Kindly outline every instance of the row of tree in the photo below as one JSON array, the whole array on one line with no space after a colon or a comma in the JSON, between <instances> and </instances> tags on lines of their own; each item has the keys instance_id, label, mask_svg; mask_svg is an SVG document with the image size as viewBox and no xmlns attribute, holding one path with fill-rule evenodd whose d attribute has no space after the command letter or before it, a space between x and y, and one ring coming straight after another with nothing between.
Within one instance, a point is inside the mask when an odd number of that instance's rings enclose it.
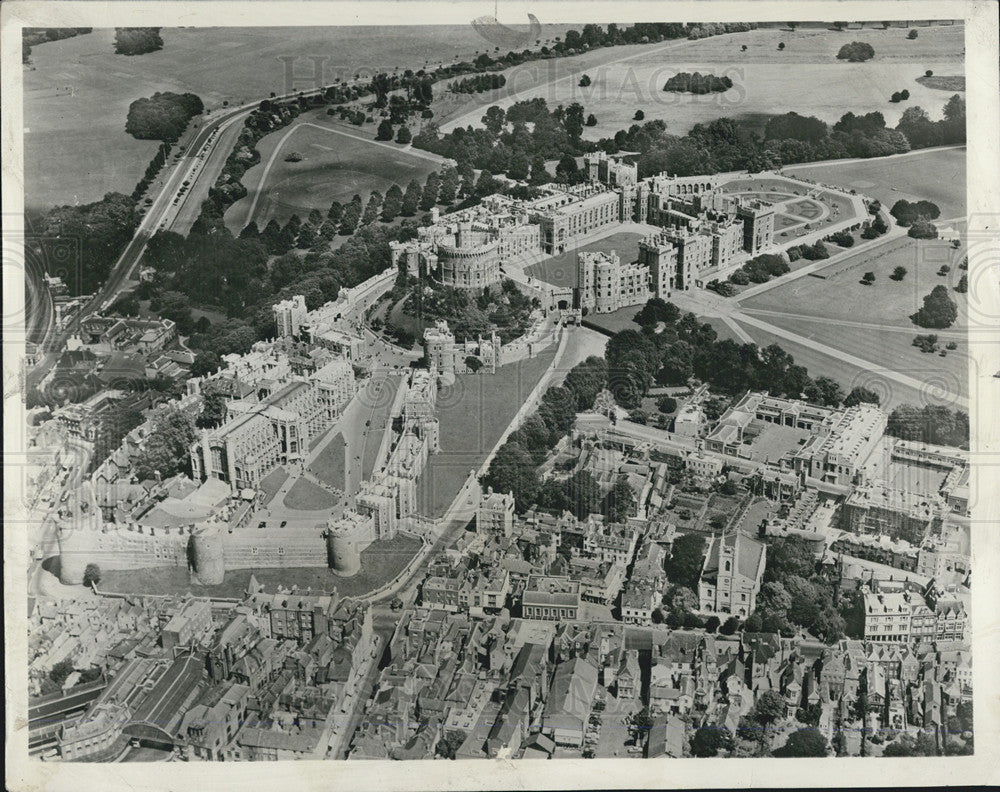
<instances>
[{"instance_id":1,"label":"row of tree","mask_svg":"<svg viewBox=\"0 0 1000 792\"><path fill-rule=\"evenodd\" d=\"M567 375L562 385L550 387L544 394L538 407L497 451L482 482L484 486L491 486L497 492L513 492L517 513L522 513L537 503L543 486L537 469L558 441L569 433L578 411L590 409L607 379L607 367L604 360L592 356L574 367ZM563 486L561 494L572 505L580 504L579 508L589 507L593 502L593 490L586 486L586 481ZM554 485L547 485L547 497L554 496ZM616 508L614 516L618 517L616 501L610 504Z\"/></svg>"},{"instance_id":2,"label":"row of tree","mask_svg":"<svg viewBox=\"0 0 1000 792\"><path fill-rule=\"evenodd\" d=\"M663 90L670 92L678 92L698 94L706 94L716 92L724 92L733 87L733 81L727 76L719 77L713 74L708 74L681 72L668 79L664 85Z\"/></svg>"},{"instance_id":3,"label":"row of tree","mask_svg":"<svg viewBox=\"0 0 1000 792\"><path fill-rule=\"evenodd\" d=\"M88 27L74 28L26 28L22 28L22 60L25 64L29 63L33 47L48 42L55 41L91 33L93 29Z\"/></svg>"},{"instance_id":4,"label":"row of tree","mask_svg":"<svg viewBox=\"0 0 1000 792\"><path fill-rule=\"evenodd\" d=\"M501 88L506 84L506 77L502 74L487 73L454 81L449 86L449 91L453 93L463 93L467 94L480 93Z\"/></svg>"}]
</instances>

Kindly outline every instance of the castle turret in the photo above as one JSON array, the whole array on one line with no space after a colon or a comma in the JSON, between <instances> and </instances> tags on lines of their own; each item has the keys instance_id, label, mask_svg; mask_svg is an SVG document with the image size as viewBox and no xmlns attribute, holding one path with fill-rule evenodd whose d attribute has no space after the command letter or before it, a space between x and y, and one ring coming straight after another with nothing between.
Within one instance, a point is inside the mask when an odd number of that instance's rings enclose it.
<instances>
[{"instance_id":1,"label":"castle turret","mask_svg":"<svg viewBox=\"0 0 1000 792\"><path fill-rule=\"evenodd\" d=\"M88 561L89 544L86 530L64 527L59 530L58 536L59 554L59 579L63 584L72 585L80 585L83 581L84 574Z\"/></svg>"},{"instance_id":2,"label":"castle turret","mask_svg":"<svg viewBox=\"0 0 1000 792\"><path fill-rule=\"evenodd\" d=\"M326 538L327 542L328 565L341 576L352 576L360 570L361 563L360 554L376 538L375 517L371 514L364 515L348 509L339 519L329 521Z\"/></svg>"},{"instance_id":3,"label":"castle turret","mask_svg":"<svg viewBox=\"0 0 1000 792\"><path fill-rule=\"evenodd\" d=\"M202 585L217 585L223 583L225 572L225 567L222 535L217 531L204 531L193 536L193 557L194 573Z\"/></svg>"}]
</instances>

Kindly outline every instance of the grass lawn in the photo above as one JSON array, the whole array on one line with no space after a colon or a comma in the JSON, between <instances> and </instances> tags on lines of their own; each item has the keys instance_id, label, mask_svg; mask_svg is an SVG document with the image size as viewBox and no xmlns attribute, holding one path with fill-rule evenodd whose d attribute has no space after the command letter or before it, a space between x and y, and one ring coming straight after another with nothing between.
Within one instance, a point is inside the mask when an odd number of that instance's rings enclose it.
<instances>
[{"instance_id":1,"label":"grass lawn","mask_svg":"<svg viewBox=\"0 0 1000 792\"><path fill-rule=\"evenodd\" d=\"M422 185L428 174L442 167L422 152L412 153L397 147L390 148L374 142L374 130L369 126L360 128L333 121L322 108L300 115L293 124L270 134L257 143L262 161L246 172L242 180L250 192L226 211L226 224L235 234L253 218L262 229L272 218L283 224L295 213L302 219L314 208L326 213L332 201L349 202L354 194L359 194L366 203L372 190L383 193L395 182L403 189L414 178ZM252 218L247 216L260 188L260 180L273 153L280 145L280 150L266 177L262 196L256 203ZM301 154L301 162L288 162L283 158L292 151Z\"/></svg>"},{"instance_id":2,"label":"grass lawn","mask_svg":"<svg viewBox=\"0 0 1000 792\"><path fill-rule=\"evenodd\" d=\"M331 509L337 504L336 498L330 493L307 479L299 478L292 486L286 494L282 504L287 508L296 510L313 511Z\"/></svg>"},{"instance_id":3,"label":"grass lawn","mask_svg":"<svg viewBox=\"0 0 1000 792\"><path fill-rule=\"evenodd\" d=\"M600 240L567 251L526 268L525 273L557 286L577 286L577 256L579 252L601 252L608 253L615 251L623 263L629 263L637 260L639 243L643 238L642 234L630 232L615 233Z\"/></svg>"},{"instance_id":4,"label":"grass lawn","mask_svg":"<svg viewBox=\"0 0 1000 792\"><path fill-rule=\"evenodd\" d=\"M898 200L928 200L940 206L942 220L966 215L966 150L961 149L930 149L899 157L880 158L848 163L787 166L783 172L850 189L877 199L888 209ZM924 104L916 102L935 118L941 116ZM949 95L941 92L946 101Z\"/></svg>"},{"instance_id":5,"label":"grass lawn","mask_svg":"<svg viewBox=\"0 0 1000 792\"><path fill-rule=\"evenodd\" d=\"M905 237L861 252L820 271L821 277L802 277L745 300L742 305L748 309L758 309L830 319L870 323L918 329L908 317L922 306L924 297L937 285L956 286L963 272L957 268L965 251L952 249L950 244L941 240L920 241ZM967 326L966 297L953 291L950 296L958 305L959 317L951 329L960 331ZM894 281L889 278L896 266L903 266L908 271L902 281ZM861 277L868 271L875 273L876 281L873 286L861 285ZM951 272L945 277L936 275L943 263L951 267Z\"/></svg>"},{"instance_id":6,"label":"grass lawn","mask_svg":"<svg viewBox=\"0 0 1000 792\"><path fill-rule=\"evenodd\" d=\"M934 353L923 353L911 343L916 335L935 332L915 327L912 332L880 331L873 329L811 322L807 319L767 317L773 324L875 364L879 368L898 372L916 378L929 384L943 382L963 396L968 396L968 369L970 364L967 341L961 340L956 350L948 350L944 357ZM812 376L826 373L822 368L816 371L809 367ZM756 329L746 324L745 328L753 337ZM949 339L941 337L938 344L943 347ZM785 343L777 341L783 348Z\"/></svg>"},{"instance_id":7,"label":"grass lawn","mask_svg":"<svg viewBox=\"0 0 1000 792\"><path fill-rule=\"evenodd\" d=\"M228 571L222 584L214 586L193 585L190 581L190 574L185 567L153 568L123 571L107 570L102 573L101 589L112 592L156 594L181 594L189 592L197 596L240 598L245 592L252 574L268 592L274 592L279 585L286 587L297 586L301 590L309 588L317 592L331 592L335 590L342 596L359 596L374 590L393 578L401 571L420 548L420 540L400 533L391 540L375 542L361 553L362 568L356 576L345 578L324 567L240 569Z\"/></svg>"},{"instance_id":8,"label":"grass lawn","mask_svg":"<svg viewBox=\"0 0 1000 792\"><path fill-rule=\"evenodd\" d=\"M710 524L711 519L715 516L719 515L728 521L736 512L739 508L741 500L739 497L722 495L718 493L713 493L709 498L709 503L705 518L706 524Z\"/></svg>"},{"instance_id":9,"label":"grass lawn","mask_svg":"<svg viewBox=\"0 0 1000 792\"><path fill-rule=\"evenodd\" d=\"M555 345L535 357L499 368L494 375L458 374L454 386L440 389L437 398L437 413L440 423L440 450L430 455L424 472L419 480L418 507L421 514L431 517L442 516L472 470L480 466L554 358Z\"/></svg>"},{"instance_id":10,"label":"grass lawn","mask_svg":"<svg viewBox=\"0 0 1000 792\"><path fill-rule=\"evenodd\" d=\"M259 487L264 491L264 505L269 504L281 487L286 481L289 475L288 471L281 465L263 478Z\"/></svg>"},{"instance_id":11,"label":"grass lawn","mask_svg":"<svg viewBox=\"0 0 1000 792\"><path fill-rule=\"evenodd\" d=\"M368 423L365 428L364 447L362 458L362 478L368 480L373 472L384 433L388 428L389 417L401 379L399 376L386 376L368 381L369 385L359 392L358 398L369 399L370 409L365 419Z\"/></svg>"},{"instance_id":12,"label":"grass lawn","mask_svg":"<svg viewBox=\"0 0 1000 792\"><path fill-rule=\"evenodd\" d=\"M878 372L859 368L836 358L748 325L743 327L759 346L763 348L773 343L778 345L793 357L795 363L805 366L812 377L827 376L838 382L846 394L855 386L862 386L871 388L885 395L880 406L890 410L901 403L922 406L927 398L914 388L886 380ZM905 371L904 373L914 376L919 376L919 371ZM935 356L934 360L948 360Z\"/></svg>"},{"instance_id":13,"label":"grass lawn","mask_svg":"<svg viewBox=\"0 0 1000 792\"><path fill-rule=\"evenodd\" d=\"M309 470L318 478L333 487L343 490L345 486L345 469L346 463L345 454L346 444L342 433L339 433L331 439L325 447L309 466Z\"/></svg>"},{"instance_id":14,"label":"grass lawn","mask_svg":"<svg viewBox=\"0 0 1000 792\"><path fill-rule=\"evenodd\" d=\"M608 337L594 330L584 327L574 327L569 329L570 334L565 351L561 359L559 371L553 374L552 385L561 384L568 373L571 369L591 356L603 357L607 343Z\"/></svg>"},{"instance_id":15,"label":"grass lawn","mask_svg":"<svg viewBox=\"0 0 1000 792\"><path fill-rule=\"evenodd\" d=\"M92 33L33 47L30 66L24 67L25 189L29 207L94 202L111 190L130 194L157 149L158 141L133 139L124 129L129 103L158 91L191 92L200 96L208 110L262 100L272 92L280 94L333 84L343 79L406 68L418 69L458 59L472 61L487 43L465 18L452 25L301 27L162 27L163 47L160 51L132 57L114 54L114 28L95 28ZM542 25L541 39L563 36L570 24Z\"/></svg>"},{"instance_id":16,"label":"grass lawn","mask_svg":"<svg viewBox=\"0 0 1000 792\"><path fill-rule=\"evenodd\" d=\"M585 128L584 137L594 141L631 126L636 109L644 109L646 121L664 119L671 134L683 135L695 125L726 116L764 122L769 114L792 111L834 122L849 110L856 113L877 107L894 128L906 106L919 105L937 119L949 95L915 82L928 68L939 74L960 74L964 69L964 29L962 25L923 27L917 40L907 40L905 29L836 32L824 26L800 26L796 31L767 29L697 40L618 48L619 54L596 50L570 58L525 65L506 72L509 89L497 92L487 101L506 107L518 100L544 97L550 106L579 102L597 118L598 125ZM663 92L663 83L680 71L709 73L732 78L735 87L721 94L699 95ZM860 37L874 47L877 57L865 63L851 64L836 59L836 52L849 36ZM484 101L465 112L434 106L445 131L454 124L480 126ZM910 103L890 104L887 96L894 86L911 90ZM591 86L580 88L578 75L586 72L591 78ZM786 45L782 53L777 50L779 41Z\"/></svg>"}]
</instances>

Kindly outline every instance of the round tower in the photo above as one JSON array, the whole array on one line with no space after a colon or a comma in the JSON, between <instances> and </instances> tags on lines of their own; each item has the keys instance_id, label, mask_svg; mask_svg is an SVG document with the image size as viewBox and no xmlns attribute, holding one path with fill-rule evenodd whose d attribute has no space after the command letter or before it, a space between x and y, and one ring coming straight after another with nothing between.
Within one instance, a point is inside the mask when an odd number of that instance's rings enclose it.
<instances>
[{"instance_id":1,"label":"round tower","mask_svg":"<svg viewBox=\"0 0 1000 792\"><path fill-rule=\"evenodd\" d=\"M331 528L327 531L327 541L328 561L329 567L342 576L352 576L360 570L360 547L357 539L350 530Z\"/></svg>"},{"instance_id":2,"label":"round tower","mask_svg":"<svg viewBox=\"0 0 1000 792\"><path fill-rule=\"evenodd\" d=\"M90 556L91 544L88 540L88 531L66 527L62 527L58 533L59 559L59 579L63 584L72 585L82 584L85 570Z\"/></svg>"},{"instance_id":3,"label":"round tower","mask_svg":"<svg viewBox=\"0 0 1000 792\"><path fill-rule=\"evenodd\" d=\"M217 531L204 531L193 536L193 557L194 573L202 585L217 585L222 583L225 575L225 568L222 535Z\"/></svg>"}]
</instances>

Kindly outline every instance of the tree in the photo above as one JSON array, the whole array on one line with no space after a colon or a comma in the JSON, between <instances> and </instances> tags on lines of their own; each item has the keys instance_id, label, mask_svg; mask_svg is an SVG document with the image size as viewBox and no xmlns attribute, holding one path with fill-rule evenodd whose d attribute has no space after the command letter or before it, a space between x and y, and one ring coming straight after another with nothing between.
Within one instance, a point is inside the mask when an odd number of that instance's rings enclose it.
<instances>
[{"instance_id":1,"label":"tree","mask_svg":"<svg viewBox=\"0 0 1000 792\"><path fill-rule=\"evenodd\" d=\"M657 407L660 412L667 414L675 412L677 408L677 401L673 397L667 396L662 396L657 401Z\"/></svg>"},{"instance_id":2,"label":"tree","mask_svg":"<svg viewBox=\"0 0 1000 792\"><path fill-rule=\"evenodd\" d=\"M215 373L219 368L221 364L220 358L215 352L209 351L202 351L197 354L191 368L191 373L192 377L203 377Z\"/></svg>"},{"instance_id":3,"label":"tree","mask_svg":"<svg viewBox=\"0 0 1000 792\"><path fill-rule=\"evenodd\" d=\"M855 386L844 400L844 407L851 407L862 403L873 404L877 407L880 403L880 397L873 391L862 386Z\"/></svg>"},{"instance_id":4,"label":"tree","mask_svg":"<svg viewBox=\"0 0 1000 792\"><path fill-rule=\"evenodd\" d=\"M716 756L721 752L725 753L731 751L734 745L733 735L725 726L713 725L704 725L697 729L691 741L691 755L700 758L711 758Z\"/></svg>"},{"instance_id":5,"label":"tree","mask_svg":"<svg viewBox=\"0 0 1000 792\"><path fill-rule=\"evenodd\" d=\"M643 110L639 109L635 113L632 120L641 121L645 119L645 115Z\"/></svg>"},{"instance_id":6,"label":"tree","mask_svg":"<svg viewBox=\"0 0 1000 792\"><path fill-rule=\"evenodd\" d=\"M201 387L202 405L202 410L196 421L196 425L202 428L214 428L219 426L225 421L227 404L229 396L228 390L222 385L220 381L210 380Z\"/></svg>"},{"instance_id":7,"label":"tree","mask_svg":"<svg viewBox=\"0 0 1000 792\"><path fill-rule=\"evenodd\" d=\"M484 485L493 487L495 492L513 492L518 513L522 513L534 503L540 484L536 468L529 452L522 444L509 441L498 449L483 480Z\"/></svg>"},{"instance_id":8,"label":"tree","mask_svg":"<svg viewBox=\"0 0 1000 792\"><path fill-rule=\"evenodd\" d=\"M90 588L99 583L101 579L101 571L99 566L93 562L86 565L83 577L83 585Z\"/></svg>"},{"instance_id":9,"label":"tree","mask_svg":"<svg viewBox=\"0 0 1000 792\"><path fill-rule=\"evenodd\" d=\"M785 702L780 694L772 690L767 690L759 696L750 713L751 720L765 728L770 726L785 716L786 708Z\"/></svg>"},{"instance_id":10,"label":"tree","mask_svg":"<svg viewBox=\"0 0 1000 792\"><path fill-rule=\"evenodd\" d=\"M932 223L922 220L918 220L911 225L908 231L908 236L918 239L936 239L938 235L937 228Z\"/></svg>"},{"instance_id":11,"label":"tree","mask_svg":"<svg viewBox=\"0 0 1000 792\"><path fill-rule=\"evenodd\" d=\"M400 126L396 136L396 142L400 144L409 144L412 140L412 134L407 126L405 124Z\"/></svg>"},{"instance_id":12,"label":"tree","mask_svg":"<svg viewBox=\"0 0 1000 792\"><path fill-rule=\"evenodd\" d=\"M49 672L48 678L54 685L56 690L61 689L65 681L74 670L73 662L69 657L53 665Z\"/></svg>"},{"instance_id":13,"label":"tree","mask_svg":"<svg viewBox=\"0 0 1000 792\"><path fill-rule=\"evenodd\" d=\"M408 185L403 198L400 214L406 217L411 217L416 214L422 194L422 190L419 183L413 178Z\"/></svg>"},{"instance_id":14,"label":"tree","mask_svg":"<svg viewBox=\"0 0 1000 792\"><path fill-rule=\"evenodd\" d=\"M962 274L958 283L954 288L955 291L959 293L966 293L968 289L968 279L966 274Z\"/></svg>"},{"instance_id":15,"label":"tree","mask_svg":"<svg viewBox=\"0 0 1000 792\"><path fill-rule=\"evenodd\" d=\"M810 402L827 406L837 406L841 401L843 397L839 384L828 377L818 377L807 385L804 390L805 397Z\"/></svg>"},{"instance_id":16,"label":"tree","mask_svg":"<svg viewBox=\"0 0 1000 792\"><path fill-rule=\"evenodd\" d=\"M719 628L721 624L720 620L717 616L713 615L706 620L705 627L706 632L711 633L715 633Z\"/></svg>"},{"instance_id":17,"label":"tree","mask_svg":"<svg viewBox=\"0 0 1000 792\"><path fill-rule=\"evenodd\" d=\"M563 487L563 508L568 508L580 520L585 520L589 515L601 513L601 507L602 495L600 486L591 473L585 470L578 471L566 481Z\"/></svg>"},{"instance_id":18,"label":"tree","mask_svg":"<svg viewBox=\"0 0 1000 792\"><path fill-rule=\"evenodd\" d=\"M826 738L816 728L808 728L793 732L788 738L785 744L773 752L774 757L826 757L828 750L828 744Z\"/></svg>"},{"instance_id":19,"label":"tree","mask_svg":"<svg viewBox=\"0 0 1000 792\"><path fill-rule=\"evenodd\" d=\"M186 412L176 405L169 405L163 408L152 418L150 431L142 446L142 451L136 464L136 475L141 480L159 478L166 479L188 468L189 448L196 438L194 422Z\"/></svg>"},{"instance_id":20,"label":"tree","mask_svg":"<svg viewBox=\"0 0 1000 792\"><path fill-rule=\"evenodd\" d=\"M608 522L622 522L627 517L635 514L636 504L636 496L625 474L620 474L617 478L605 501L605 514Z\"/></svg>"},{"instance_id":21,"label":"tree","mask_svg":"<svg viewBox=\"0 0 1000 792\"><path fill-rule=\"evenodd\" d=\"M443 737L439 740L435 749L435 754L445 759L455 759L457 751L465 741L465 736L464 732L457 730L450 730L445 733Z\"/></svg>"},{"instance_id":22,"label":"tree","mask_svg":"<svg viewBox=\"0 0 1000 792\"><path fill-rule=\"evenodd\" d=\"M402 207L404 197L401 188L396 184L392 184L388 189L382 204L382 220L385 222L391 222L400 214Z\"/></svg>"},{"instance_id":23,"label":"tree","mask_svg":"<svg viewBox=\"0 0 1000 792\"><path fill-rule=\"evenodd\" d=\"M596 126L598 122L596 116L593 114L589 114L586 120L585 124L587 127L591 127Z\"/></svg>"},{"instance_id":24,"label":"tree","mask_svg":"<svg viewBox=\"0 0 1000 792\"><path fill-rule=\"evenodd\" d=\"M556 167L556 176L563 182L573 183L577 177L578 173L578 166L575 158L569 154L564 154L559 161Z\"/></svg>"},{"instance_id":25,"label":"tree","mask_svg":"<svg viewBox=\"0 0 1000 792\"><path fill-rule=\"evenodd\" d=\"M391 141L393 138L393 129L392 124L388 119L384 119L378 126L375 139L379 141Z\"/></svg>"},{"instance_id":26,"label":"tree","mask_svg":"<svg viewBox=\"0 0 1000 792\"><path fill-rule=\"evenodd\" d=\"M851 62L861 62L866 61L874 57L875 53L873 48L868 43L855 41L848 44L843 45L838 52L837 58Z\"/></svg>"},{"instance_id":27,"label":"tree","mask_svg":"<svg viewBox=\"0 0 1000 792\"><path fill-rule=\"evenodd\" d=\"M421 195L421 200L418 208L424 211L428 211L434 207L437 203L440 186L440 177L435 173L431 173L428 177Z\"/></svg>"},{"instance_id":28,"label":"tree","mask_svg":"<svg viewBox=\"0 0 1000 792\"><path fill-rule=\"evenodd\" d=\"M922 327L941 329L951 326L958 317L957 304L949 297L947 287L938 284L924 299L922 307L910 317L914 323Z\"/></svg>"},{"instance_id":29,"label":"tree","mask_svg":"<svg viewBox=\"0 0 1000 792\"><path fill-rule=\"evenodd\" d=\"M936 219L940 216L940 208L932 202L924 200L913 202L901 198L892 206L890 213L900 225L905 227L920 221L928 221ZM910 108L904 114L904 119L913 109L923 113L919 108Z\"/></svg>"},{"instance_id":30,"label":"tree","mask_svg":"<svg viewBox=\"0 0 1000 792\"><path fill-rule=\"evenodd\" d=\"M785 49L785 45L784 42L779 42L778 47L777 47L779 51L783 51Z\"/></svg>"},{"instance_id":31,"label":"tree","mask_svg":"<svg viewBox=\"0 0 1000 792\"><path fill-rule=\"evenodd\" d=\"M666 563L666 574L671 583L693 589L697 586L701 571L705 554L705 539L695 534L683 534L675 539L672 548L670 557Z\"/></svg>"},{"instance_id":32,"label":"tree","mask_svg":"<svg viewBox=\"0 0 1000 792\"><path fill-rule=\"evenodd\" d=\"M916 39L918 36L918 32L916 29L912 29L908 32L907 37L907 39L912 40Z\"/></svg>"},{"instance_id":33,"label":"tree","mask_svg":"<svg viewBox=\"0 0 1000 792\"><path fill-rule=\"evenodd\" d=\"M867 271L863 276L859 282L863 285L872 285L875 281L875 274L871 271Z\"/></svg>"},{"instance_id":34,"label":"tree","mask_svg":"<svg viewBox=\"0 0 1000 792\"><path fill-rule=\"evenodd\" d=\"M586 87L590 86L592 82L590 76L585 73L581 78L578 84L581 87Z\"/></svg>"},{"instance_id":35,"label":"tree","mask_svg":"<svg viewBox=\"0 0 1000 792\"><path fill-rule=\"evenodd\" d=\"M889 278L895 281L902 281L905 277L908 271L905 267L900 265L895 267Z\"/></svg>"},{"instance_id":36,"label":"tree","mask_svg":"<svg viewBox=\"0 0 1000 792\"><path fill-rule=\"evenodd\" d=\"M739 619L734 616L730 616L721 626L719 630L720 634L727 636L735 634L739 627Z\"/></svg>"}]
</instances>

